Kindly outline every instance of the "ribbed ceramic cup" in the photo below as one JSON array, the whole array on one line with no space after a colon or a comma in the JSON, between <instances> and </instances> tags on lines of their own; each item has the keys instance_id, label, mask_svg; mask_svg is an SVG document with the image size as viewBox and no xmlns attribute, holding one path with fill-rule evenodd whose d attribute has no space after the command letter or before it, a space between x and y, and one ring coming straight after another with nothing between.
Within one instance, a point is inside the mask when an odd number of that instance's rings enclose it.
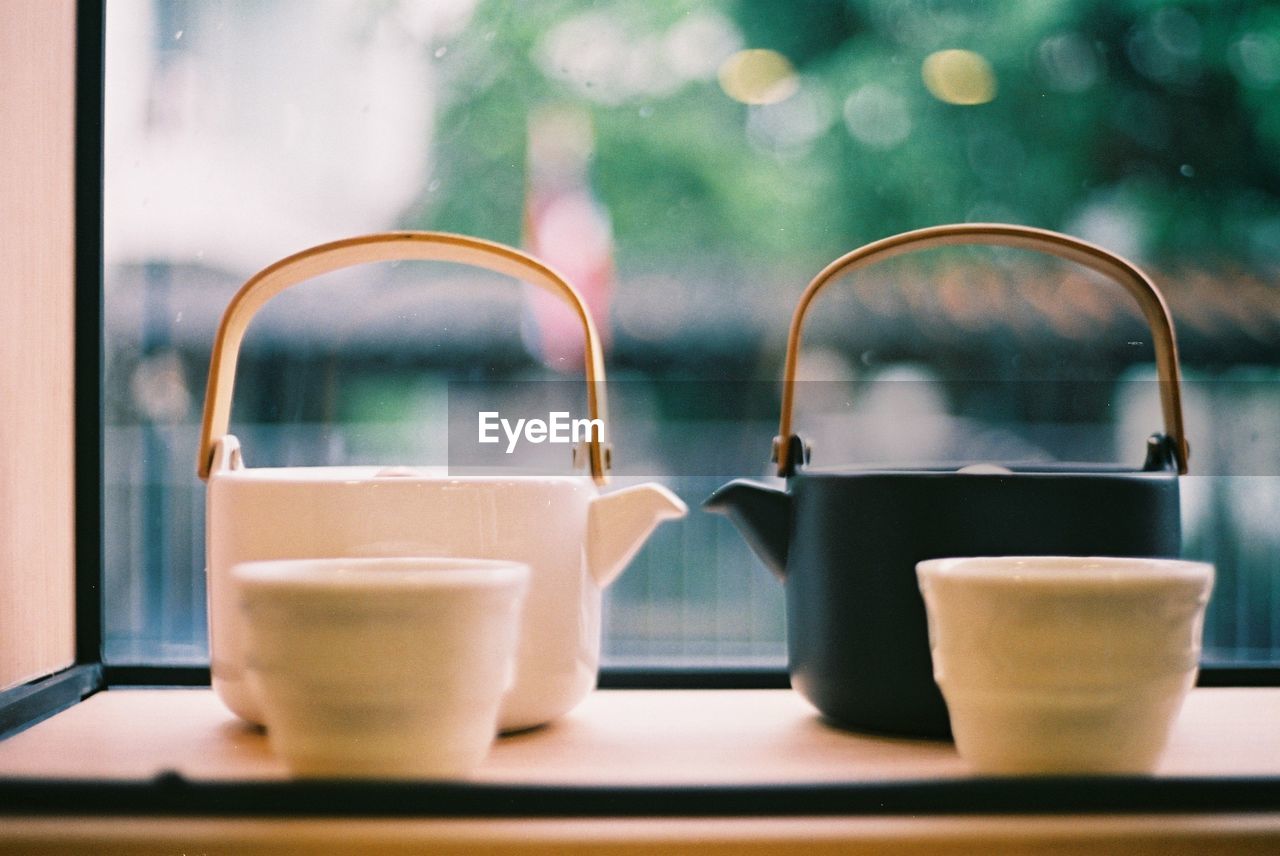
<instances>
[{"instance_id":1,"label":"ribbed ceramic cup","mask_svg":"<svg viewBox=\"0 0 1280 856\"><path fill-rule=\"evenodd\" d=\"M947 704L958 751L977 772L1000 774L1148 773L1154 770L1168 740L1170 728L1197 675L1205 607L1214 581L1212 564L1160 559L1088 557L980 557L930 560L918 564L917 573L926 608L934 675Z\"/></svg>"},{"instance_id":2,"label":"ribbed ceramic cup","mask_svg":"<svg viewBox=\"0 0 1280 856\"><path fill-rule=\"evenodd\" d=\"M512 683L521 604L528 582L528 565L496 560L417 558L350 558L251 562L233 568L247 630L248 676L262 699L269 739L294 774L306 776L443 779L466 776L486 755L497 732L497 717L504 694Z\"/></svg>"}]
</instances>

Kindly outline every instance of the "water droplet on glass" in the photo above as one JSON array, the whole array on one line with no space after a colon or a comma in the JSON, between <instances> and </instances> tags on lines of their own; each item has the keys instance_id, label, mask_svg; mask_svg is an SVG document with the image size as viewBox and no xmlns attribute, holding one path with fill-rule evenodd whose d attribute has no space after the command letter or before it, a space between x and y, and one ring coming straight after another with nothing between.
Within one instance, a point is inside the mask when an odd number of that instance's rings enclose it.
<instances>
[{"instance_id":1,"label":"water droplet on glass","mask_svg":"<svg viewBox=\"0 0 1280 856\"><path fill-rule=\"evenodd\" d=\"M1182 164L1179 170L1180 174L1185 177L1190 178L1194 177L1196 173L1194 167L1189 164Z\"/></svg>"},{"instance_id":2,"label":"water droplet on glass","mask_svg":"<svg viewBox=\"0 0 1280 856\"><path fill-rule=\"evenodd\" d=\"M438 59L443 57L447 52L447 46L441 46L434 51L434 57Z\"/></svg>"}]
</instances>

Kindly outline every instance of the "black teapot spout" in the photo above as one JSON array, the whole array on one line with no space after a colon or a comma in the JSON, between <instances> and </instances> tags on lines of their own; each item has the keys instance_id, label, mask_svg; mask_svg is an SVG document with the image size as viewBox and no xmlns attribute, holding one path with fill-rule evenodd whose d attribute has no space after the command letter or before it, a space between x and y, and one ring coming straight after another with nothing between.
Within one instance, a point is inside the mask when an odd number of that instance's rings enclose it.
<instances>
[{"instance_id":1,"label":"black teapot spout","mask_svg":"<svg viewBox=\"0 0 1280 856\"><path fill-rule=\"evenodd\" d=\"M746 480L735 480L717 489L702 505L705 510L727 516L739 530L748 544L779 579L785 579L792 519L790 495L784 491Z\"/></svg>"}]
</instances>

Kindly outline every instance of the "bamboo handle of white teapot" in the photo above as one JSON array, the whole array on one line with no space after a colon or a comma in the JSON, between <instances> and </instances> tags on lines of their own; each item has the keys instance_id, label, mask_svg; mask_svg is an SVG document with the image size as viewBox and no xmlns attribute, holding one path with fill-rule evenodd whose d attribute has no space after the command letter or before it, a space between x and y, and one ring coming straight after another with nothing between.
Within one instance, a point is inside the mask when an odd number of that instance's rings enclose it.
<instances>
[{"instance_id":1,"label":"bamboo handle of white teapot","mask_svg":"<svg viewBox=\"0 0 1280 856\"><path fill-rule=\"evenodd\" d=\"M795 379L804 320L811 302L828 283L844 274L906 253L940 246L961 245L988 245L1020 248L1044 253L1083 265L1121 284L1138 303L1153 334L1165 432L1171 442L1179 473L1186 473L1189 448L1185 438L1180 391L1180 371L1173 321L1163 296L1151 280L1132 263L1096 245L1049 230L1009 224L966 223L929 227L896 235L868 244L833 261L808 284L792 316L787 347L779 434L774 441L773 453L779 475L790 475L794 468L792 418Z\"/></svg>"},{"instance_id":2,"label":"bamboo handle of white teapot","mask_svg":"<svg viewBox=\"0 0 1280 856\"><path fill-rule=\"evenodd\" d=\"M212 349L196 469L201 480L209 478L215 441L227 433L239 350L248 324L266 302L291 286L326 273L361 264L385 261L412 260L453 262L481 268L528 282L561 298L573 308L583 328L588 416L606 425L603 357L596 327L580 295L557 271L526 253L498 243L450 233L418 231L397 231L354 237L315 246L278 261L251 277L236 293L222 316ZM590 433L588 444L590 472L597 483L606 483L610 460L604 431Z\"/></svg>"}]
</instances>

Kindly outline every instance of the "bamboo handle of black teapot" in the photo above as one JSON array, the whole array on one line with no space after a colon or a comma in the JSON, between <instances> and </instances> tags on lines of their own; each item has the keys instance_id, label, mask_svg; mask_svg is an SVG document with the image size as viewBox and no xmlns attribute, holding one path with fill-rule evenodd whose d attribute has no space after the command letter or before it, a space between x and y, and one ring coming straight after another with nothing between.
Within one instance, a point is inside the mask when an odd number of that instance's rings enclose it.
<instances>
[{"instance_id":1,"label":"bamboo handle of black teapot","mask_svg":"<svg viewBox=\"0 0 1280 856\"><path fill-rule=\"evenodd\" d=\"M1138 303L1153 335L1165 431L1171 443L1179 473L1186 474L1189 449L1185 438L1180 392L1180 371L1173 321L1163 296L1151 280L1132 263L1091 243L1052 231L1019 225L967 223L931 227L903 233L868 244L833 261L808 284L792 316L787 347L779 434L772 447L778 475L789 476L794 469L793 451L798 448L792 430L795 377L805 316L812 301L829 282L849 272L916 250L955 245L986 245L1012 247L1041 252L1083 265L1121 284Z\"/></svg>"},{"instance_id":2,"label":"bamboo handle of black teapot","mask_svg":"<svg viewBox=\"0 0 1280 856\"><path fill-rule=\"evenodd\" d=\"M558 272L532 256L502 244L456 234L420 231L396 231L349 238L311 247L272 264L249 279L233 297L223 315L213 344L196 467L200 479L209 478L215 441L227 434L239 349L248 324L266 302L293 285L330 272L365 263L406 260L453 262L473 266L528 282L561 298L574 309L583 329L588 416L606 424L603 356L596 327L580 295ZM605 484L610 466L609 451L603 432L592 432L588 442L589 468L596 483Z\"/></svg>"}]
</instances>

